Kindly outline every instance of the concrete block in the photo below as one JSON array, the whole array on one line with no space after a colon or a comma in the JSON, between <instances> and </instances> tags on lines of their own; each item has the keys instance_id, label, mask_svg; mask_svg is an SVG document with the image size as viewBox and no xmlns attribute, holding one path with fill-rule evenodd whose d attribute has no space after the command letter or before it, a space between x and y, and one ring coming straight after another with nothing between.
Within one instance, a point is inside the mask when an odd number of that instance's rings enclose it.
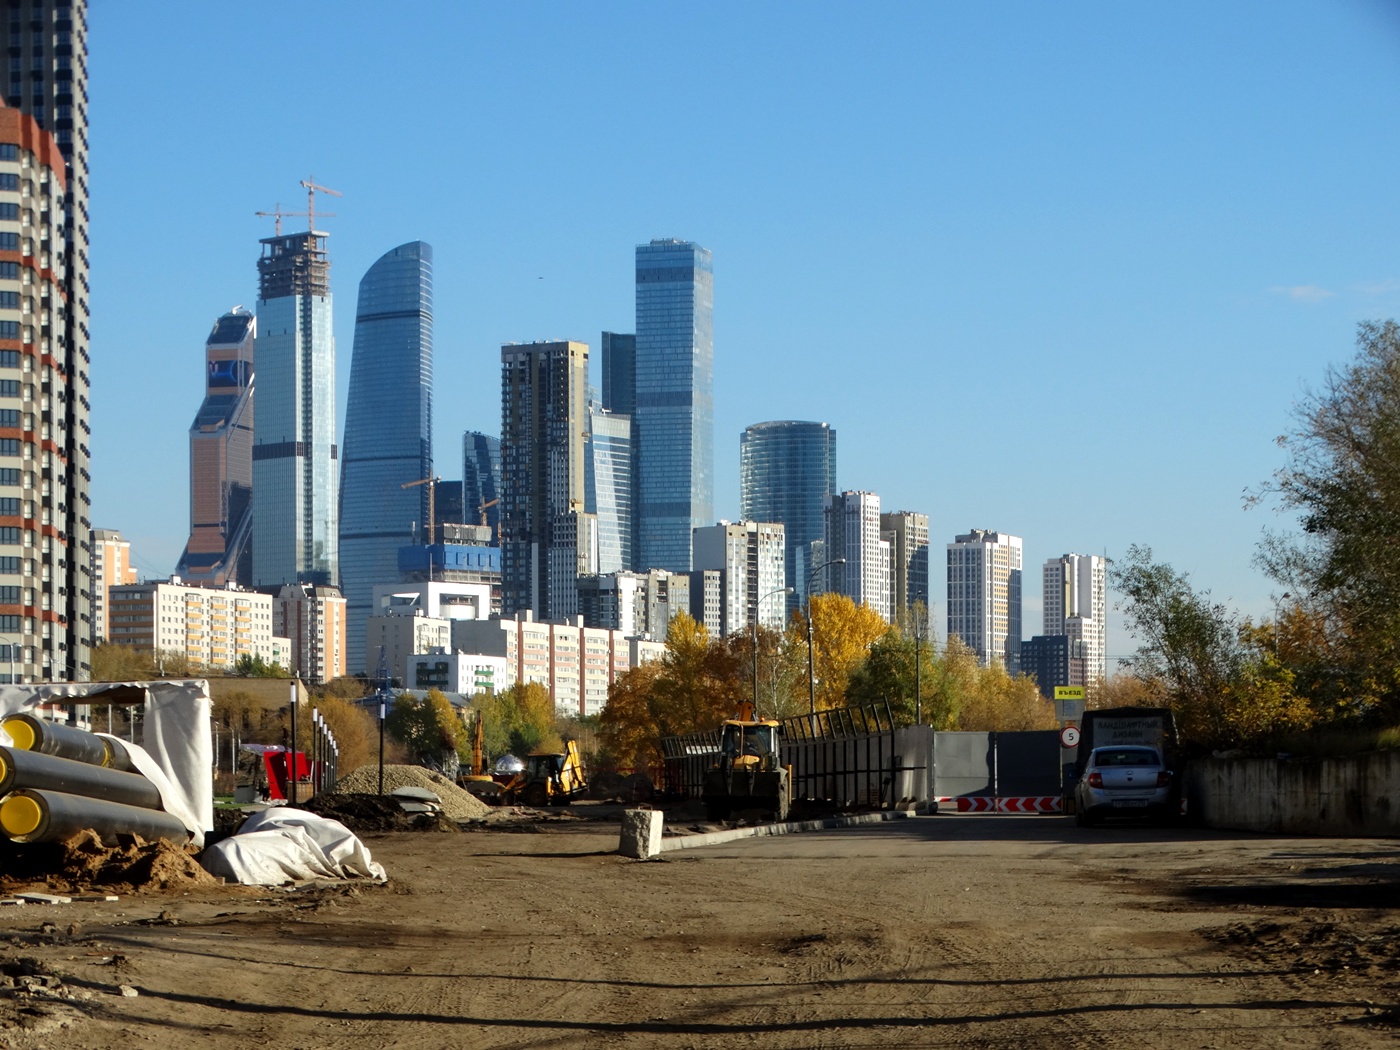
<instances>
[{"instance_id":1,"label":"concrete block","mask_svg":"<svg viewBox=\"0 0 1400 1050\"><path fill-rule=\"evenodd\" d=\"M642 860L649 859L660 854L662 847L663 814L659 811L646 809L626 810L622 819L619 852L624 856Z\"/></svg>"}]
</instances>

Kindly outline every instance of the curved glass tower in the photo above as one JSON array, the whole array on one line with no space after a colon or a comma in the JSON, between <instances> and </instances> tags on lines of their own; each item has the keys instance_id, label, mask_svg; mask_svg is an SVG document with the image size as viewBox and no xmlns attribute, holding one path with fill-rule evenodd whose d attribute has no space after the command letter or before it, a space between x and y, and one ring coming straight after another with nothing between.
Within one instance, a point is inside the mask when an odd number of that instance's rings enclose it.
<instances>
[{"instance_id":1,"label":"curved glass tower","mask_svg":"<svg viewBox=\"0 0 1400 1050\"><path fill-rule=\"evenodd\" d=\"M341 464L339 553L341 587L347 601L347 668L351 674L368 669L364 632L375 585L399 582L398 549L415 542L415 531L428 523L429 485L403 486L432 476L431 414L432 386L432 248L424 242L409 242L388 252L372 265L360 283Z\"/></svg>"},{"instance_id":2,"label":"curved glass tower","mask_svg":"<svg viewBox=\"0 0 1400 1050\"><path fill-rule=\"evenodd\" d=\"M740 516L745 521L782 524L785 528L785 564L787 580L796 593L789 598L789 611L799 606L806 596L810 545L824 537L824 510L829 496L836 493L836 431L826 423L800 421L775 421L751 425L741 435L740 494Z\"/></svg>"}]
</instances>

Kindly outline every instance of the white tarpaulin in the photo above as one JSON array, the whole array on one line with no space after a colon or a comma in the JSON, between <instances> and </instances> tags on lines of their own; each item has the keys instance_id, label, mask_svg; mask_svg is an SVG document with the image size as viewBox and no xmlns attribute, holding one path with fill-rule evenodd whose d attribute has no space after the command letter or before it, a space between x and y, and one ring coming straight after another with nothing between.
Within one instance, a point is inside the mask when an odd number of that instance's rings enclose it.
<instances>
[{"instance_id":1,"label":"white tarpaulin","mask_svg":"<svg viewBox=\"0 0 1400 1050\"><path fill-rule=\"evenodd\" d=\"M210 729L211 701L206 680L172 680L113 684L101 683L42 683L0 686L0 718L14 713L33 713L33 709L48 704L78 704L103 705L101 690L144 690L141 748L119 740L140 772L154 783L161 792L162 807L185 824L195 845L202 846L205 832L213 827L212 742ZM0 729L0 744L11 745L10 737Z\"/></svg>"},{"instance_id":2,"label":"white tarpaulin","mask_svg":"<svg viewBox=\"0 0 1400 1050\"><path fill-rule=\"evenodd\" d=\"M339 822L304 811L279 806L266 809L249 817L235 835L210 845L200 856L200 863L212 874L237 883L252 885L277 885L320 878L335 879L368 878L383 882L386 878L384 867L372 860L369 851L357 837Z\"/></svg>"}]
</instances>

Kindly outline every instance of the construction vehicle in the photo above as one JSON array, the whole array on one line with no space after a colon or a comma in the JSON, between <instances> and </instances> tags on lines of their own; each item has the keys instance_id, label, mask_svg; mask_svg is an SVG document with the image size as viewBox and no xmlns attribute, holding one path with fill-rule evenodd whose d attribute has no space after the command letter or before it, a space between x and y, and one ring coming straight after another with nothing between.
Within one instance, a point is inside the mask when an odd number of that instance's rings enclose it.
<instances>
[{"instance_id":1,"label":"construction vehicle","mask_svg":"<svg viewBox=\"0 0 1400 1050\"><path fill-rule=\"evenodd\" d=\"M709 820L727 820L731 814L755 810L770 814L775 821L785 821L789 813L791 796L791 767L782 766L778 746L779 724L776 720L758 718L752 702L742 701L734 718L725 720L721 726L719 760L703 777L702 798Z\"/></svg>"},{"instance_id":2,"label":"construction vehicle","mask_svg":"<svg viewBox=\"0 0 1400 1050\"><path fill-rule=\"evenodd\" d=\"M484 766L479 759L479 732L473 743L473 774L458 776L458 784L483 801L495 805L512 805L518 802L528 806L565 805L585 794L587 787L583 766L576 742L567 741L564 752L536 751L527 756L521 768L512 774L485 775Z\"/></svg>"}]
</instances>

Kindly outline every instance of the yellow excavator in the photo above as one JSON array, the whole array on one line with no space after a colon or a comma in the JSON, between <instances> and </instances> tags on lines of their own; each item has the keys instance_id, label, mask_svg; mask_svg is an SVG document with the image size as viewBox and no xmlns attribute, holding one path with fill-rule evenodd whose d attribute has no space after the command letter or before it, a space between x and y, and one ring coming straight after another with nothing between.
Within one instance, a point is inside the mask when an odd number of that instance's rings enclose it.
<instances>
[{"instance_id":1,"label":"yellow excavator","mask_svg":"<svg viewBox=\"0 0 1400 1050\"><path fill-rule=\"evenodd\" d=\"M518 801L529 806L566 805L585 794L587 787L582 760L575 741L567 741L564 752L535 751L528 755L521 769L503 780L485 773L483 741L484 732L482 720L478 714L473 732L472 772L458 776L458 785L489 804L511 805Z\"/></svg>"},{"instance_id":2,"label":"yellow excavator","mask_svg":"<svg viewBox=\"0 0 1400 1050\"><path fill-rule=\"evenodd\" d=\"M702 784L702 798L709 820L725 820L733 813L756 810L771 814L774 821L786 821L790 809L791 791L791 768L781 764L778 744L779 724L776 720L758 718L753 703L742 701L733 719L726 719L721 726L719 760L705 775Z\"/></svg>"}]
</instances>

